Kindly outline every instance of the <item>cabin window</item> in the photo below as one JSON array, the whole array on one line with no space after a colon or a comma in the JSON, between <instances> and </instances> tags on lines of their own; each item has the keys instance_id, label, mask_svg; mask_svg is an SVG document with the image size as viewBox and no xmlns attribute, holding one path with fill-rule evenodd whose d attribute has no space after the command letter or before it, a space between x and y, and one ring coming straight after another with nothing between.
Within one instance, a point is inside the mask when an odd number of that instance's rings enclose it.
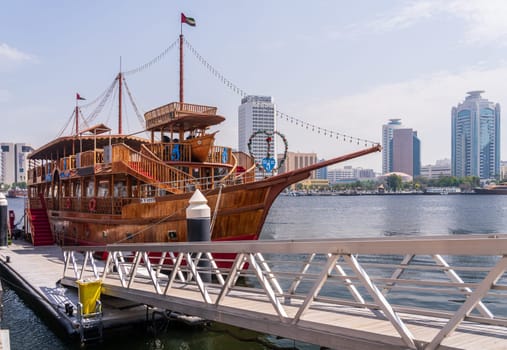
<instances>
[{"instance_id":1,"label":"cabin window","mask_svg":"<svg viewBox=\"0 0 507 350\"><path fill-rule=\"evenodd\" d=\"M80 183L76 183L75 186L75 195L77 198L81 198L81 185Z\"/></svg>"},{"instance_id":2,"label":"cabin window","mask_svg":"<svg viewBox=\"0 0 507 350\"><path fill-rule=\"evenodd\" d=\"M114 185L114 197L127 197L127 189L123 181L116 181Z\"/></svg>"},{"instance_id":3,"label":"cabin window","mask_svg":"<svg viewBox=\"0 0 507 350\"><path fill-rule=\"evenodd\" d=\"M53 195L52 193L53 198L57 198L59 193L59 183L55 183L53 186Z\"/></svg>"},{"instance_id":4,"label":"cabin window","mask_svg":"<svg viewBox=\"0 0 507 350\"><path fill-rule=\"evenodd\" d=\"M107 197L109 194L109 181L107 180L101 180L103 181L99 181L97 193L98 198L99 197Z\"/></svg>"},{"instance_id":5,"label":"cabin window","mask_svg":"<svg viewBox=\"0 0 507 350\"><path fill-rule=\"evenodd\" d=\"M86 196L89 197L93 197L94 195L94 181L89 181L87 182L86 191Z\"/></svg>"}]
</instances>

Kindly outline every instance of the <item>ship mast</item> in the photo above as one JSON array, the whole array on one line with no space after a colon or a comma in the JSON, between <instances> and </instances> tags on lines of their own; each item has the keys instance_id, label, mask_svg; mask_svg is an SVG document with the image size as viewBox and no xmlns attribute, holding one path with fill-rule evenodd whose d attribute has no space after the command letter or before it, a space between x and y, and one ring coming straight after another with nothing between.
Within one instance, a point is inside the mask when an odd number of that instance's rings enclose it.
<instances>
[{"instance_id":1,"label":"ship mast","mask_svg":"<svg viewBox=\"0 0 507 350\"><path fill-rule=\"evenodd\" d=\"M79 132L79 122L78 120L79 116L78 99L79 98L76 98L75 115L75 131L77 136Z\"/></svg>"},{"instance_id":2,"label":"ship mast","mask_svg":"<svg viewBox=\"0 0 507 350\"><path fill-rule=\"evenodd\" d=\"M180 45L179 60L180 60L179 65L180 70L179 79L179 100L180 104L183 104L184 100L184 96L183 94L184 90L183 85L183 36L182 31L179 37L180 41L179 43Z\"/></svg>"},{"instance_id":3,"label":"ship mast","mask_svg":"<svg viewBox=\"0 0 507 350\"><path fill-rule=\"evenodd\" d=\"M120 69L117 77L118 81L118 86L119 90L118 95L118 101L119 105L118 112L118 134L122 135L122 66L121 68L122 64L121 55L120 58Z\"/></svg>"},{"instance_id":4,"label":"ship mast","mask_svg":"<svg viewBox=\"0 0 507 350\"><path fill-rule=\"evenodd\" d=\"M118 77L117 77L119 85L118 101L119 105L118 114L118 134L122 135L122 75L121 70L118 74Z\"/></svg>"}]
</instances>

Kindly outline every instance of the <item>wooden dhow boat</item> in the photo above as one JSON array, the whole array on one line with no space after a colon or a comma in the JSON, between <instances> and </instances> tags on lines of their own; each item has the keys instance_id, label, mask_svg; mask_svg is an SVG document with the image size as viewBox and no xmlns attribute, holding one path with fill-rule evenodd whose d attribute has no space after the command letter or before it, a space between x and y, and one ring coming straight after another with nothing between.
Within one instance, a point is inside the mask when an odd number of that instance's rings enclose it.
<instances>
[{"instance_id":1,"label":"wooden dhow boat","mask_svg":"<svg viewBox=\"0 0 507 350\"><path fill-rule=\"evenodd\" d=\"M310 176L314 170L381 150L378 145L299 169L255 181L255 160L248 154L233 151L230 147L215 145L215 133L209 130L226 119L217 114L217 107L184 103L181 92L182 78L180 73L180 102L173 102L145 113L146 130L151 134L149 138L110 133L111 129L102 123L80 131L77 124L78 110L76 105L76 130L75 135L60 137L32 152L29 156L28 185L28 209L31 237L34 245L52 244L97 245L126 242L132 243L151 242L175 242L187 240L186 209L195 190L199 189L205 196L211 209L211 240L258 240L265 220L274 200L287 187Z\"/></svg>"}]
</instances>

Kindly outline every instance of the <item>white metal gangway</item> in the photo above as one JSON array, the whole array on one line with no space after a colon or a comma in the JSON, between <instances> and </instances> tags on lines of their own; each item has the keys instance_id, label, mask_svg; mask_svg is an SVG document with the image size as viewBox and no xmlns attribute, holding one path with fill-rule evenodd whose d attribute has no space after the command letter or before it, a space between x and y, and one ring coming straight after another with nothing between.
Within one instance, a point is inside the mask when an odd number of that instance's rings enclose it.
<instances>
[{"instance_id":1,"label":"white metal gangway","mask_svg":"<svg viewBox=\"0 0 507 350\"><path fill-rule=\"evenodd\" d=\"M455 235L451 236L399 237L367 239L288 241L264 241L127 244L92 247L64 247L64 280L70 283L79 279L100 278L103 282L102 293L261 332L339 349L507 349L507 235ZM93 259L94 252L108 252L107 262Z\"/></svg>"}]
</instances>

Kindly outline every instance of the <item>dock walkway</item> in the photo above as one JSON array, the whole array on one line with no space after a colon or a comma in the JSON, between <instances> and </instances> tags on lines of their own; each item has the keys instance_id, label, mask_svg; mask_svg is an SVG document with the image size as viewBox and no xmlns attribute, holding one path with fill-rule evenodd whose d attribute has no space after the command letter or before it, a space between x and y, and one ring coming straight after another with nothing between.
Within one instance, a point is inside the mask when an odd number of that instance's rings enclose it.
<instances>
[{"instance_id":1,"label":"dock walkway","mask_svg":"<svg viewBox=\"0 0 507 350\"><path fill-rule=\"evenodd\" d=\"M96 247L65 247L64 283L71 285L84 275L102 279L104 294L110 295L257 331L338 349L507 349L507 235L464 235L437 237L294 241L263 241L157 244L127 244ZM93 258L93 251L108 251L107 263L99 268Z\"/></svg>"},{"instance_id":2,"label":"dock walkway","mask_svg":"<svg viewBox=\"0 0 507 350\"><path fill-rule=\"evenodd\" d=\"M76 280L101 279L104 305L104 329L145 320L147 306L193 316L336 349L507 349L507 235L465 235L436 237L291 241L204 242L164 244L126 244L95 247L35 247L16 243L0 249L0 264L3 278L12 278L32 298L40 301L61 325L75 331L76 319L65 312L64 304L78 302ZM95 253L107 253L107 261L94 259Z\"/></svg>"},{"instance_id":3,"label":"dock walkway","mask_svg":"<svg viewBox=\"0 0 507 350\"><path fill-rule=\"evenodd\" d=\"M8 279L21 297L34 301L38 308L50 316L58 325L55 329L63 332L72 337L80 337L77 313L77 304L79 300L78 291L75 287L70 288L60 284L64 265L62 248L55 245L35 247L25 242L15 240L11 246L0 248L0 266L2 270L2 279ZM106 296L101 299L104 312L101 321L101 326L104 331L133 324L144 322L146 318L146 309L145 304ZM65 304L72 305L73 311L72 316L65 312Z\"/></svg>"}]
</instances>

